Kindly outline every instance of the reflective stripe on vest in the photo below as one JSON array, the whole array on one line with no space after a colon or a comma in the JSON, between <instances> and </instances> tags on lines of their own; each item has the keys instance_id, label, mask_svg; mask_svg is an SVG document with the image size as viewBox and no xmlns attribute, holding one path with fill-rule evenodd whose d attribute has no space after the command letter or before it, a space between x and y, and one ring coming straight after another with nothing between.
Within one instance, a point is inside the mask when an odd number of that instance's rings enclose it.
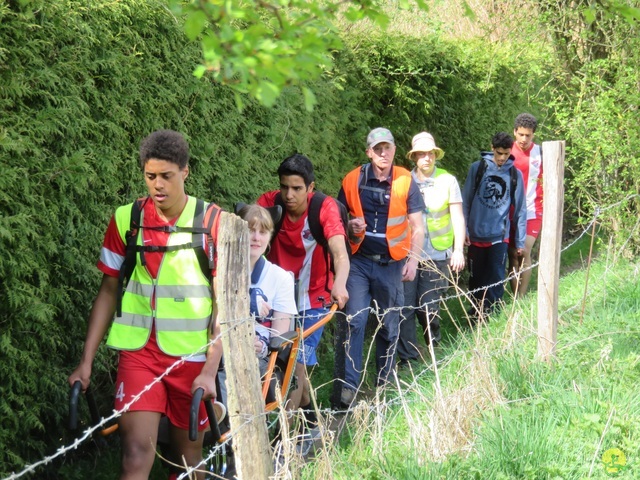
<instances>
[{"instance_id":1,"label":"reflective stripe on vest","mask_svg":"<svg viewBox=\"0 0 640 480\"><path fill-rule=\"evenodd\" d=\"M452 246L454 241L454 234L451 222L449 206L449 193L448 185L437 179L443 175L449 175L447 171L443 169L437 168L433 177L434 183L434 187L428 190L428 195L423 194L424 201L427 208L426 217L426 225L428 230L429 238L434 249L441 251L446 250Z\"/></svg>"},{"instance_id":2,"label":"reflective stripe on vest","mask_svg":"<svg viewBox=\"0 0 640 480\"><path fill-rule=\"evenodd\" d=\"M390 256L395 260L405 259L411 249L411 239L407 211L407 204L411 178L410 172L401 167L393 166L389 212L386 231L386 237ZM360 177L363 166L355 169L348 173L343 180L342 186L352 217L365 217L360 199L359 189ZM358 236L358 242L350 241L352 253L357 252L364 237L364 232Z\"/></svg>"},{"instance_id":3,"label":"reflective stripe on vest","mask_svg":"<svg viewBox=\"0 0 640 480\"><path fill-rule=\"evenodd\" d=\"M162 351L172 356L181 356L204 352L208 342L208 329L212 312L212 298L211 287L208 280L203 274L195 251L190 248L164 252L156 280L152 278L146 268L141 265L139 256L136 257L136 266L122 298L122 316L114 319L106 344L114 349L135 350L142 348L148 340L154 317L158 344ZM130 224L131 204L116 209L115 219L118 230L123 241ZM196 202L196 198L188 197L188 201L175 226L188 227L193 227ZM180 245L191 243L193 234L185 232L170 233L167 245ZM140 230L137 240L138 245L143 245L143 236ZM141 224L144 225L144 212L141 212ZM155 294L155 312L151 307Z\"/></svg>"}]
</instances>

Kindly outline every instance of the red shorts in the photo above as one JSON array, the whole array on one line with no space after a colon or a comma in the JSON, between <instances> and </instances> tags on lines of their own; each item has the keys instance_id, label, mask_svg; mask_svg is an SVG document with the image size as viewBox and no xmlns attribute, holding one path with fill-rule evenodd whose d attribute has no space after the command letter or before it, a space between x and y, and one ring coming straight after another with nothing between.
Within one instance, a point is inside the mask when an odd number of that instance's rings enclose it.
<instances>
[{"instance_id":1,"label":"red shorts","mask_svg":"<svg viewBox=\"0 0 640 480\"><path fill-rule=\"evenodd\" d=\"M128 411L144 411L159 412L167 416L172 425L188 431L190 409L192 397L191 388L194 380L201 372L204 362L192 362L186 361L173 367L170 373L157 382L129 407ZM139 351L120 351L115 391L115 409L120 410L170 367L181 359L166 354L160 350L155 341L153 332L150 341ZM208 418L203 403L200 404L198 429L203 431L208 425Z\"/></svg>"},{"instance_id":2,"label":"red shorts","mask_svg":"<svg viewBox=\"0 0 640 480\"><path fill-rule=\"evenodd\" d=\"M536 238L539 236L541 229L542 222L542 218L535 218L527 220L526 235ZM509 244L513 246L515 243L515 226L512 222L511 226Z\"/></svg>"},{"instance_id":3,"label":"red shorts","mask_svg":"<svg viewBox=\"0 0 640 480\"><path fill-rule=\"evenodd\" d=\"M536 238L539 236L541 230L542 220L541 218L535 218L533 219L527 220L527 236L530 236Z\"/></svg>"}]
</instances>

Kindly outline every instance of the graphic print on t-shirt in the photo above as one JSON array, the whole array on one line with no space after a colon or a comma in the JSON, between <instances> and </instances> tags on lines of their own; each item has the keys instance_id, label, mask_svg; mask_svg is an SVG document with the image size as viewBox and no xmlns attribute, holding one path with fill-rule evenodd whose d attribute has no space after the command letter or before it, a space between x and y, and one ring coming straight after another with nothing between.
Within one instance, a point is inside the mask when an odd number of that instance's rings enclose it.
<instances>
[{"instance_id":1,"label":"graphic print on t-shirt","mask_svg":"<svg viewBox=\"0 0 640 480\"><path fill-rule=\"evenodd\" d=\"M482 194L479 198L480 202L487 208L496 209L504 205L508 199L507 183L500 176L488 175L483 179L484 185L484 189L482 190Z\"/></svg>"}]
</instances>

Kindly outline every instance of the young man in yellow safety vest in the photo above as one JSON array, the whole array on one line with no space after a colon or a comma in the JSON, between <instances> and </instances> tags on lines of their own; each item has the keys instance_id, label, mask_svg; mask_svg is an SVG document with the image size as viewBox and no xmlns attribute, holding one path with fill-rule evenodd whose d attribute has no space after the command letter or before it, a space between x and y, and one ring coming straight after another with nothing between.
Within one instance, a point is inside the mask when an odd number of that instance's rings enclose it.
<instances>
[{"instance_id":1,"label":"young man in yellow safety vest","mask_svg":"<svg viewBox=\"0 0 640 480\"><path fill-rule=\"evenodd\" d=\"M115 409L124 411L118 421L123 450L121 479L147 479L155 458L159 424L162 414L169 418L172 447L188 466L196 466L202 458L202 441L208 421L204 407L200 412L198 441L190 442L188 432L192 392L201 387L205 398L216 396L215 378L222 353L221 341L209 342L220 334L215 321L215 296L213 292L213 243L218 209L185 194L185 181L189 174L187 143L180 133L169 130L154 131L140 145L140 163L148 191L147 197L117 209L108 226L98 265L104 276L91 312L81 361L69 378L70 385L80 380L84 391L88 387L96 351L109 327L108 346L120 351L115 391ZM196 478L203 479L204 473L198 473ZM165 374L159 382L154 379ZM128 280L123 294L124 280Z\"/></svg>"}]
</instances>

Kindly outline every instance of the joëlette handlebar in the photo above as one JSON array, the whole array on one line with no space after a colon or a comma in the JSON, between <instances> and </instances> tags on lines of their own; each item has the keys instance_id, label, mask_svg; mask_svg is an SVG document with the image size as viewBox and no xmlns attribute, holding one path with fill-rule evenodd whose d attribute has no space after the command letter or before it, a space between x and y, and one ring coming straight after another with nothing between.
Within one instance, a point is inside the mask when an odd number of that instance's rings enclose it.
<instances>
[{"instance_id":1,"label":"jo\u00eblette handlebar","mask_svg":"<svg viewBox=\"0 0 640 480\"><path fill-rule=\"evenodd\" d=\"M70 430L74 430L77 428L78 420L78 407L79 397L82 390L82 385L79 379L73 385L70 392L69 409L69 422L68 426ZM98 410L97 404L90 388L87 388L85 395L90 413L92 424L95 425L99 424L102 420ZM118 426L116 423L107 427L101 428L99 432L101 436L106 436L117 430Z\"/></svg>"},{"instance_id":2,"label":"jo\u00eblette handlebar","mask_svg":"<svg viewBox=\"0 0 640 480\"><path fill-rule=\"evenodd\" d=\"M302 335L303 339L308 337L320 328L327 324L333 317L338 308L338 303L332 303L328 313L320 320L309 328L303 331Z\"/></svg>"},{"instance_id":3,"label":"jo\u00eblette handlebar","mask_svg":"<svg viewBox=\"0 0 640 480\"><path fill-rule=\"evenodd\" d=\"M198 437L198 418L199 408L204 392L204 388L198 388L194 393L191 403L189 421L189 439L194 442ZM206 410L213 436L213 440L217 443L221 437L218 423L211 400L204 400Z\"/></svg>"},{"instance_id":4,"label":"jo\u00eblette handlebar","mask_svg":"<svg viewBox=\"0 0 640 480\"><path fill-rule=\"evenodd\" d=\"M78 379L73 385L71 389L69 401L69 419L68 428L73 431L77 428L78 418L78 401L80 393L82 389L82 384Z\"/></svg>"}]
</instances>

